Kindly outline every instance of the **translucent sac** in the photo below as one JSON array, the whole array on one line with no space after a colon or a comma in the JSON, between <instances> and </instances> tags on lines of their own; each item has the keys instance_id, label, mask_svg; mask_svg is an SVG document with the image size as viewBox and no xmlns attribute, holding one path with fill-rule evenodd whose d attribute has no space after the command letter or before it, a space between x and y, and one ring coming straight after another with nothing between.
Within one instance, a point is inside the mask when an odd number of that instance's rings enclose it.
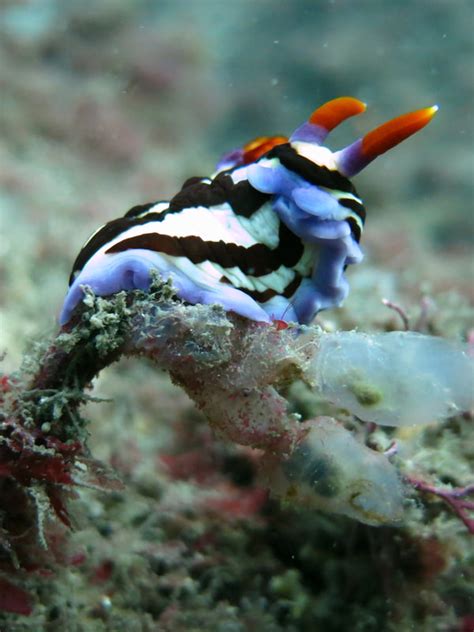
<instances>
[{"instance_id":1,"label":"translucent sac","mask_svg":"<svg viewBox=\"0 0 474 632\"><path fill-rule=\"evenodd\" d=\"M395 469L384 455L370 449L356 440L350 432L332 418L321 417L309 422L309 431L303 440L294 450L289 458L283 461L270 457L264 457L263 462L265 481L274 494L285 500L330 512L343 514L366 524L375 525L393 524L401 520L403 513L403 486Z\"/></svg>"},{"instance_id":2,"label":"translucent sac","mask_svg":"<svg viewBox=\"0 0 474 632\"><path fill-rule=\"evenodd\" d=\"M309 373L316 386L328 400L356 415L363 420L385 425L398 426L431 422L471 409L474 404L474 360L467 353L465 347L440 338L409 332L394 332L371 335L354 332L343 332L321 336L319 351L312 360Z\"/></svg>"}]
</instances>

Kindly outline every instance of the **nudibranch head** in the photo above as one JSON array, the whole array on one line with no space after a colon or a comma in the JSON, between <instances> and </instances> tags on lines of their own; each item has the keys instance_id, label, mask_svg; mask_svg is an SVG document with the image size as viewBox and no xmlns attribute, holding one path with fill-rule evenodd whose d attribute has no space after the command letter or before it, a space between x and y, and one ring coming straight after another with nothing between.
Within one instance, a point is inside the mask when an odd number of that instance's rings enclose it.
<instances>
[{"instance_id":1,"label":"nudibranch head","mask_svg":"<svg viewBox=\"0 0 474 632\"><path fill-rule=\"evenodd\" d=\"M268 136L260 137L225 155L219 163L215 174L208 178L190 178L169 202L155 202L134 207L122 217L106 224L87 241L74 263L69 289L60 317L61 324L67 323L83 295L84 285L103 297L124 290L149 288L152 269L172 282L178 297L189 303L220 304L227 310L257 321L285 320L308 324L320 310L340 305L349 291L344 274L346 267L363 259L359 243L365 220L365 208L349 178L377 157L426 125L436 113L436 106L404 115L386 123L340 151L333 152L322 144L331 130L348 118L365 112L366 105L353 97L340 97L321 106L290 136Z\"/></svg>"}]
</instances>

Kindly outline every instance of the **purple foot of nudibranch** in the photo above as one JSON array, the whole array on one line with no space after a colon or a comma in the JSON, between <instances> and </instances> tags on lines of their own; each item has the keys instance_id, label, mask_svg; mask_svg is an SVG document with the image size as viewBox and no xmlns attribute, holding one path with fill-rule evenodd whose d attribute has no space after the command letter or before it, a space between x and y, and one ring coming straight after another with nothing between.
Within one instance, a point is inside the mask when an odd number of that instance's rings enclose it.
<instances>
[{"instance_id":1,"label":"purple foot of nudibranch","mask_svg":"<svg viewBox=\"0 0 474 632\"><path fill-rule=\"evenodd\" d=\"M90 260L71 285L63 305L59 318L60 326L65 325L70 319L75 309L84 297L84 287L89 287L97 296L108 296L123 290L127 291L135 289L148 290L150 285L152 269L156 271L166 280L171 280L179 298L191 304L220 304L228 311L233 311L242 316L256 321L271 322L272 318L279 318L281 313L290 306L271 303L261 306L245 293L229 285L224 284L203 272L198 279L192 279L189 275L158 253L142 249L136 249L113 255L104 255ZM272 315L276 309L278 314ZM294 316L293 310L290 316Z\"/></svg>"}]
</instances>

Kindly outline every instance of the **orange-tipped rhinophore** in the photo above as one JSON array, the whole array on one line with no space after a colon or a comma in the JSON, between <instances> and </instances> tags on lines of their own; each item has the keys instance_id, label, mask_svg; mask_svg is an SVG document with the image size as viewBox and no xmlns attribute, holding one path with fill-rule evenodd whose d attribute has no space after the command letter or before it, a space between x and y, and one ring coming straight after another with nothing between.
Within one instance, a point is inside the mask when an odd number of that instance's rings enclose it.
<instances>
[{"instance_id":1,"label":"orange-tipped rhinophore","mask_svg":"<svg viewBox=\"0 0 474 632\"><path fill-rule=\"evenodd\" d=\"M307 121L313 125L317 125L329 132L348 118L365 112L367 105L361 101L352 97L340 97L327 102L315 110Z\"/></svg>"},{"instance_id":2,"label":"orange-tipped rhinophore","mask_svg":"<svg viewBox=\"0 0 474 632\"><path fill-rule=\"evenodd\" d=\"M355 98L351 97L339 97L325 103L314 111L306 122L297 129L291 136L290 141L308 142L319 145L323 143L329 132L348 118L363 113L366 108L366 104Z\"/></svg>"},{"instance_id":3,"label":"orange-tipped rhinophore","mask_svg":"<svg viewBox=\"0 0 474 632\"><path fill-rule=\"evenodd\" d=\"M364 156L371 160L384 153L424 127L430 122L438 110L438 106L434 106L422 109L399 116L383 124L365 135L362 140L362 152Z\"/></svg>"},{"instance_id":4,"label":"orange-tipped rhinophore","mask_svg":"<svg viewBox=\"0 0 474 632\"><path fill-rule=\"evenodd\" d=\"M362 138L334 154L335 161L340 172L348 178L358 173L377 157L395 146L427 125L438 111L438 106L434 106L422 109L399 116L385 123L368 133Z\"/></svg>"}]
</instances>

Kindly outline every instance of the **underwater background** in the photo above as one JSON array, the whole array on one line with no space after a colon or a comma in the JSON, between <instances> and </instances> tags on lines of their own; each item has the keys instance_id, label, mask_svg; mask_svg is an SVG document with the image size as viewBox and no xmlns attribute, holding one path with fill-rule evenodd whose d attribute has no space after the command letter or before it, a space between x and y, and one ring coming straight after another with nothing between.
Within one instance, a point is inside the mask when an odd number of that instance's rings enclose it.
<instances>
[{"instance_id":1,"label":"underwater background","mask_svg":"<svg viewBox=\"0 0 474 632\"><path fill-rule=\"evenodd\" d=\"M121 0L0 0L0 349L6 374L16 369L33 342L54 332L72 263L83 242L100 226L137 204L171 197L189 176L210 174L222 153L258 135L292 132L321 102L348 94L368 103L367 113L331 133L330 148L342 147L397 114L437 104L441 109L429 127L378 160L354 180L368 210L362 245L367 258L348 272L351 293L343 308L322 313L318 320L326 328L384 331L403 328L398 315L380 302L383 297L403 306L413 324L422 320L425 332L465 341L473 324L473 52L474 4L463 0L354 0ZM135 631L387 631L469 631L474 629L474 548L463 524L436 499L411 504L402 528L373 528L340 517L283 506L268 498L255 479L252 460L246 450L214 440L206 423L182 392L146 361L122 360L99 377L92 394L111 401L87 405L91 453L116 469L127 487L109 494L83 489L72 507L76 525L64 557L47 578L33 571L18 578L33 599L30 615L0 613L0 630ZM437 483L467 485L474 461L472 418L468 417L404 433L410 460ZM295 408L305 410L305 393L294 392Z\"/></svg>"}]
</instances>

